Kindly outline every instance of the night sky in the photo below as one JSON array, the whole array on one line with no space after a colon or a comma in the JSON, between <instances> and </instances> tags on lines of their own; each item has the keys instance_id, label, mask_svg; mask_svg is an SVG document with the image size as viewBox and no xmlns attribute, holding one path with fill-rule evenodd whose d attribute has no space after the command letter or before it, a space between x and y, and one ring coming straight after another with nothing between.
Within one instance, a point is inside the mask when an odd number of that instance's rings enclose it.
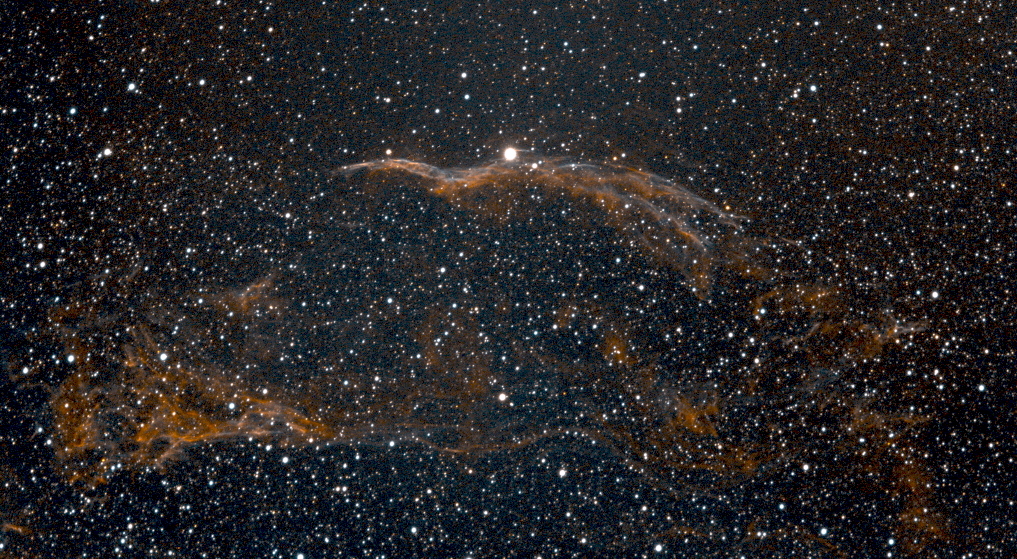
<instances>
[{"instance_id":1,"label":"night sky","mask_svg":"<svg viewBox=\"0 0 1017 559\"><path fill-rule=\"evenodd\" d=\"M1017 14L1004 2L780 2L659 0L651 2L5 2L0 14L0 558L665 557L1014 557L1017 552L1017 383L1015 188L1017 177Z\"/></svg>"}]
</instances>

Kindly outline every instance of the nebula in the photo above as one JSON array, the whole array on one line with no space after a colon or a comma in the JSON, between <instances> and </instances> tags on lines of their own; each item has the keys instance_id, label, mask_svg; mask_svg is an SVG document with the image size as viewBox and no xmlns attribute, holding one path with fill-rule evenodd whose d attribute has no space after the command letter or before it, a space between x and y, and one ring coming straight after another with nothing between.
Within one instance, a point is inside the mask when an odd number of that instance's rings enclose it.
<instances>
[{"instance_id":1,"label":"nebula","mask_svg":"<svg viewBox=\"0 0 1017 559\"><path fill-rule=\"evenodd\" d=\"M298 447L327 444L409 444L453 457L512 452L562 438L605 449L649 484L676 499L720 493L809 469L811 463L825 460L848 473L870 470L899 504L903 536L918 548L946 533L920 480L927 474L908 433L929 419L903 410L874 409L849 389L852 366L921 329L921 325L851 315L842 289L820 283L782 263L779 244L748 232L744 221L674 181L631 168L522 156L473 168L447 169L395 158L344 167L310 187L294 209L270 224L251 218L258 201L232 209L232 219L210 224L186 246L162 247L177 259L161 263L153 260L99 273L83 286L79 298L55 305L50 312L51 334L63 344L71 369L51 397L58 463L68 480L96 487L118 469L157 470L186 459L188 450L212 442L247 441ZM679 527L674 535L718 542L718 530L705 525ZM787 537L827 546L819 535L785 527ZM244 251L223 250L223 238L242 243Z\"/></svg>"}]
</instances>

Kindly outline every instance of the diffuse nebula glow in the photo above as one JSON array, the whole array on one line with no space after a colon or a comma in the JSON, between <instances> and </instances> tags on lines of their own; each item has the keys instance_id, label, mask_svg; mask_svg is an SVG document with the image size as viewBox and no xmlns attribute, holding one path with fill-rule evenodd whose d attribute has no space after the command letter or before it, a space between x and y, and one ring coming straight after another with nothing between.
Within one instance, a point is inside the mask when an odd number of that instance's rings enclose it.
<instances>
[{"instance_id":1,"label":"diffuse nebula glow","mask_svg":"<svg viewBox=\"0 0 1017 559\"><path fill-rule=\"evenodd\" d=\"M425 179L428 191L447 200L457 208L462 208L494 220L502 227L518 219L529 219L527 213L534 211L532 204L548 198L565 198L596 207L601 224L611 227L637 251L650 256L660 265L680 270L694 291L705 297L718 258L728 258L736 255L715 245L732 241L740 219L671 181L657 175L625 167L573 163L561 158L523 158L475 168L446 170L410 160L394 159L363 163L342 168L347 176L365 172L406 173Z\"/></svg>"},{"instance_id":2,"label":"diffuse nebula glow","mask_svg":"<svg viewBox=\"0 0 1017 559\"><path fill-rule=\"evenodd\" d=\"M239 218L221 227L261 256L241 261L226 251L207 250L201 274L175 264L139 272L135 265L50 312L53 328L75 365L51 397L59 460L68 478L96 485L117 468L159 469L189 448L210 442L252 439L279 445L408 442L451 455L507 452L569 435L602 446L666 495L712 494L800 470L804 461L829 460L845 479L858 470L877 477L900 511L902 540L917 550L948 534L922 481L925 467L909 435L928 419L898 410L875 409L845 391L851 364L877 355L917 327L848 316L837 288L801 282L768 264L769 243L746 234L740 220L668 179L628 168L573 163L558 159L526 159L452 171L398 158L344 167L303 203L299 217L272 230ZM677 526L672 535L722 545L722 529L706 526ZM829 551L834 544L801 527L777 526L774 533ZM786 420L786 409L799 409L794 422Z\"/></svg>"}]
</instances>

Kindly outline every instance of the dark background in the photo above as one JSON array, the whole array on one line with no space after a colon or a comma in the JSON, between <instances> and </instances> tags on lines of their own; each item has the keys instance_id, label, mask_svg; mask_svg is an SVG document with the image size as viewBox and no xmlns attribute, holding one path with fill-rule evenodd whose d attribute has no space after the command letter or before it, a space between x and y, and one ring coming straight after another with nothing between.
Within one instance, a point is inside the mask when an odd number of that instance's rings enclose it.
<instances>
[{"instance_id":1,"label":"dark background","mask_svg":"<svg viewBox=\"0 0 1017 559\"><path fill-rule=\"evenodd\" d=\"M928 325L924 336L892 365L926 380L915 401L938 420L923 433L930 489L951 533L914 556L1011 556L1015 548L1014 415L1014 192L1017 125L1015 14L1004 2L741 2L661 1L584 3L274 2L41 2L0 4L0 351L6 366L0 390L0 557L94 557L571 556L611 552L583 547L583 532L619 528L599 525L588 496L624 473L595 452L554 444L542 451L586 474L563 482L554 469L501 469L490 456L476 468L506 476L471 476L466 465L413 448L398 453L354 445L276 455L225 443L196 450L168 473L125 476L97 490L76 490L52 470L48 391L68 372L45 333L48 309L106 268L123 269L136 253L158 261L201 235L202 210L242 204L278 216L299 204L300 196L341 166L390 156L466 168L498 156L507 145L584 161L613 162L684 180L702 196L747 217L767 236L802 244L815 277L870 298L904 320ZM900 520L891 506L840 516L842 498L806 484L786 523L826 528L846 556L897 556L889 526ZM756 548L731 543L702 553L793 556L795 548ZM641 534L631 553L656 553L653 534ZM432 507L413 500L429 488L442 488ZM547 512L571 507L585 511L574 521ZM325 500L345 485L344 500Z\"/></svg>"}]
</instances>

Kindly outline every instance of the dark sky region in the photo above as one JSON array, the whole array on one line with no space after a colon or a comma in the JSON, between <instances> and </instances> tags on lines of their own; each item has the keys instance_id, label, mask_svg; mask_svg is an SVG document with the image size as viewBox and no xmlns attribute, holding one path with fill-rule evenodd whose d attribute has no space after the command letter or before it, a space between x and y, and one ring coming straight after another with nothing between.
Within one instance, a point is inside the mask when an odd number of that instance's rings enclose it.
<instances>
[{"instance_id":1,"label":"dark sky region","mask_svg":"<svg viewBox=\"0 0 1017 559\"><path fill-rule=\"evenodd\" d=\"M1015 451L1015 158L1017 154L1017 19L1005 1L781 2L655 0L650 2L5 2L0 14L0 558L667 557L1013 557L1017 551Z\"/></svg>"}]
</instances>

